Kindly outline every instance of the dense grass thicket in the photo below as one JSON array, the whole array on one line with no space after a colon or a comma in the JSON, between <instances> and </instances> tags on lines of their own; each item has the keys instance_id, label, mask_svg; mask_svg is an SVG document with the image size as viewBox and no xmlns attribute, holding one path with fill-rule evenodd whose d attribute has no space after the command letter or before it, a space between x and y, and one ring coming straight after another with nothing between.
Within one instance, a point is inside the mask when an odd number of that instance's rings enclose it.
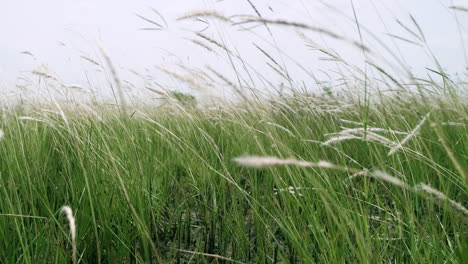
<instances>
[{"instance_id":1,"label":"dense grass thicket","mask_svg":"<svg viewBox=\"0 0 468 264\"><path fill-rule=\"evenodd\" d=\"M75 216L77 260L81 263L229 263L462 263L467 260L467 207L468 108L462 96L453 91L450 95L408 94L382 97L382 101L365 107L357 100L329 97L315 97L302 94L253 103L231 105L209 110L191 105L141 110L126 116L107 110L96 110L100 118L63 109L56 112L17 110L2 113L1 125L4 135L0 143L0 256L2 263L66 263L72 260L72 243L69 224L60 212L63 205L70 205Z\"/></svg>"},{"instance_id":2,"label":"dense grass thicket","mask_svg":"<svg viewBox=\"0 0 468 264\"><path fill-rule=\"evenodd\" d=\"M373 25L363 25L352 1L352 16L344 14L353 25L337 25L336 31L350 33L343 36L330 29L283 18L269 18L251 1L247 1L252 10L251 15L223 15L214 11L198 11L178 18L184 23L202 27L185 39L203 51L207 60L188 66L178 59L173 68L160 66L155 78L147 68L143 73L126 69L139 79L135 84L118 75L125 70L115 65L99 43L100 56L79 55L90 67L86 71L87 86L71 85L42 65L19 79L17 85L22 91L17 102L0 101L0 263L381 263L468 263L468 106L466 70L450 75L437 59L420 25L413 16L395 21L402 36L389 31L384 38L372 33ZM314 71L315 60L302 64L287 54L295 44L278 44L295 36L328 67ZM414 45L428 55L428 63L416 73L404 54L409 45ZM227 28L245 32L246 36L237 40L244 46L250 45L258 56L247 56L230 40ZM153 17L138 16L156 32L167 29L167 21L153 8ZM363 60L352 64L331 47L352 47L346 53ZM454 14L460 40L454 40L463 45L467 30ZM93 70L106 81L92 84ZM209 57L225 67L208 65ZM465 8L452 7L451 12L466 12ZM402 41L406 45L400 48L395 41ZM388 20L381 18L386 29Z\"/></svg>"}]
</instances>

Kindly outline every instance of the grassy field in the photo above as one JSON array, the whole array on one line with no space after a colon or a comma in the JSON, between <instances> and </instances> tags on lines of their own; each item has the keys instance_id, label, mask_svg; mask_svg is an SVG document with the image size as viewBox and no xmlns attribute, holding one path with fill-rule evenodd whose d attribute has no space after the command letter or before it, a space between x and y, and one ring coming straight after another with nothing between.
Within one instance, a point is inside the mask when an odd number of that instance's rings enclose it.
<instances>
[{"instance_id":1,"label":"grassy field","mask_svg":"<svg viewBox=\"0 0 468 264\"><path fill-rule=\"evenodd\" d=\"M18 87L26 91L35 81L47 100L21 100L13 107L0 104L0 263L328 263L468 263L468 101L466 71L450 77L438 62L416 20L410 16L409 27L396 20L410 39L392 35L396 40L420 47L427 53L432 66L419 75L413 73L397 48L373 35L361 25L355 11L356 39L313 25L265 18L249 0L257 16L231 16L205 11L184 16L180 20L194 20L208 27L187 39L210 55L214 54L234 73L227 77L210 66L195 69L179 64L177 70L158 68L182 88L190 87L209 94L214 90L225 92L232 101L202 102L205 98L160 85L150 76L137 88L161 97L157 104L134 102L118 73L122 68L115 67L102 46L100 59L79 55L111 83L112 104L93 99L107 87L100 86L90 93L90 100L78 101L70 90L82 88L64 84L44 67L30 73L34 76ZM336 66L332 71L320 70L325 82L309 71L309 65L302 65L286 55L289 48L276 47L277 27L289 30L322 59ZM251 43L259 58L245 58L223 34L208 34L211 20L255 33L258 28L268 33L264 45ZM334 49L317 44L318 37L352 46L362 59L361 66L346 62ZM295 78L283 59L311 78L306 82ZM270 72L266 74L248 62L262 58ZM140 16L153 26L161 24ZM55 93L68 98L56 99Z\"/></svg>"},{"instance_id":2,"label":"grassy field","mask_svg":"<svg viewBox=\"0 0 468 264\"><path fill-rule=\"evenodd\" d=\"M25 116L27 110L3 111L1 124L4 134L0 144L0 254L2 263L66 263L73 258L69 223L60 211L63 205L71 206L76 223L76 259L81 263L130 263L153 262L176 263L436 263L462 263L467 260L467 181L466 161L468 156L467 101L454 89L448 94L411 94L382 96L379 102L365 106L348 98L314 97L303 94L274 98L269 101L239 104L208 110L190 105L136 111L131 117L101 108L99 119L92 115L79 114L65 109Z\"/></svg>"}]
</instances>

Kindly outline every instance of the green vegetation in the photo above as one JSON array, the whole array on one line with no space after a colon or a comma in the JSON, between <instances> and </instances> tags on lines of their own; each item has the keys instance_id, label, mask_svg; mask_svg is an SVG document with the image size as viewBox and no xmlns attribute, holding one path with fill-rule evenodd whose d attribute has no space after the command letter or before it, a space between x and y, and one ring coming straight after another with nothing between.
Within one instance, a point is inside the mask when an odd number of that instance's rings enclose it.
<instances>
[{"instance_id":1,"label":"green vegetation","mask_svg":"<svg viewBox=\"0 0 468 264\"><path fill-rule=\"evenodd\" d=\"M43 113L34 119L21 112L4 112L1 125L5 134L1 141L0 178L0 254L3 262L41 263L46 262L64 263L72 257L68 223L60 212L63 205L70 205L76 218L78 259L83 263L149 262L200 263L236 262L241 263L322 263L366 262L462 263L467 251L467 209L466 161L468 154L467 107L459 97L410 95L404 99L390 96L382 97L383 101L364 108L350 99L329 99L304 95L297 95L260 103L239 104L214 110L193 108L181 111L166 108L136 112L130 119L102 109L102 120L85 115ZM315 162L327 160L340 168L321 162L318 167L282 166L266 168L244 168L232 160L245 155L272 156ZM380 170L402 181L404 185L367 173ZM421 182L444 193L445 197L423 190ZM367 130L361 120L364 112L368 113ZM264 167L269 164L249 164L258 167Z\"/></svg>"},{"instance_id":2,"label":"green vegetation","mask_svg":"<svg viewBox=\"0 0 468 264\"><path fill-rule=\"evenodd\" d=\"M421 77L413 72L391 45L373 35L355 19L360 41L311 25L286 20L265 18L249 0L257 16L226 16L210 11L194 12L179 19L201 21L206 28L188 40L226 64L231 74L219 71L207 64L198 70L178 63L177 70L160 67L159 71L171 78L171 86L159 84L164 79L141 76L144 89L120 80L110 58L100 46L102 60L80 55L108 77L113 98L112 103L102 103L105 93L91 85L85 88L67 85L45 68L30 72L37 78L45 99L37 102L23 95L16 106L0 109L0 263L468 263L468 171L468 111L467 84L462 73L453 77L446 73L431 51L420 27L411 15L411 25L396 21L412 38L390 36L422 48L428 53L433 66ZM287 50L276 46L276 27L289 29L324 60L336 66L333 70L320 70L326 77L321 79L286 54ZM266 74L240 55L240 51L221 34L208 34L212 21L228 24L264 38L267 48L251 43L273 75ZM363 59L361 67L347 62L334 50L320 45L306 33L354 47ZM296 78L286 64L310 77L309 83ZM174 87L186 90L200 92L196 96L176 91ZM255 32L256 27L266 31L268 40ZM149 23L162 27L160 23L138 16ZM279 58L267 52L274 47ZM147 100L139 101L133 92Z\"/></svg>"}]
</instances>

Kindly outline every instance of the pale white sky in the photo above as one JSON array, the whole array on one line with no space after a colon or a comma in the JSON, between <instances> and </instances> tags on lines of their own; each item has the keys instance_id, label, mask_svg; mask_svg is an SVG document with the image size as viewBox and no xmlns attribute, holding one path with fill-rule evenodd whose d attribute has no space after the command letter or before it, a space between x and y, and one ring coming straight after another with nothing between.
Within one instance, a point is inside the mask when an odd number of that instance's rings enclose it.
<instances>
[{"instance_id":1,"label":"pale white sky","mask_svg":"<svg viewBox=\"0 0 468 264\"><path fill-rule=\"evenodd\" d=\"M79 57L84 54L102 62L95 40L100 39L124 78L132 78L126 69L130 69L149 74L157 79L161 74L154 66L159 65L170 68L173 63L182 63L194 68L208 65L233 78L229 62L221 56L216 56L187 40L197 38L193 32L204 28L203 23L191 21L177 21L176 18L194 10L216 10L226 15L255 14L247 0L172 0L136 0L132 1L90 0L75 1L65 0L4 0L0 12L0 90L10 89L17 81L18 77L42 64L46 65L67 83L83 83L97 67ZM418 42L414 36L397 23L397 19L414 32L418 31L410 18L410 14L415 18L423 31L429 48L448 72L463 74L467 67L468 13L456 12L446 7L453 5L468 6L468 1L430 0L354 0L355 9L360 24L375 34L402 62L418 73L423 73L426 67L434 67L428 50L387 36L393 34ZM294 65L289 56L318 76L327 76L320 71L332 70L335 64L319 60L324 55L310 49L293 29L271 26L274 38L270 36L264 27L258 27L251 32L241 31L239 27L232 27L215 21L204 33L217 40L223 39L229 47L238 51L241 56L266 77L281 81L265 64L267 60L252 43L259 45L288 67L291 75L302 81L311 82L310 77ZM356 24L352 23L353 13L350 0L330 0L326 1L298 0L251 0L264 17L305 23L330 30L353 40L359 40ZM335 49L347 60L362 66L363 57L360 51L341 41L336 41L320 34L304 31L310 39L322 46ZM153 26L134 15L138 14L162 22L150 7L161 13L167 21L169 28L158 31L147 31L139 29ZM369 33L363 31L363 41L382 59L396 65L396 61L385 50L378 46ZM20 52L31 51L35 59ZM256 85L263 85L261 81Z\"/></svg>"}]
</instances>

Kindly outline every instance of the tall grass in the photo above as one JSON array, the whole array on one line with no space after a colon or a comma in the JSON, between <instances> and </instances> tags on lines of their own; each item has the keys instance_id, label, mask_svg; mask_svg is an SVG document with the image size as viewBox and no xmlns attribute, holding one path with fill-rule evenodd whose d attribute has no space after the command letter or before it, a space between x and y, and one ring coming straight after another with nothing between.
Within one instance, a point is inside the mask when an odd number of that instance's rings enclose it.
<instances>
[{"instance_id":1,"label":"tall grass","mask_svg":"<svg viewBox=\"0 0 468 264\"><path fill-rule=\"evenodd\" d=\"M361 111L366 111L355 104L340 111L327 111L330 105L322 106L302 97L280 100L276 103L209 111L192 108L179 112L164 110L135 114L132 118L122 119L120 115L105 114L101 122L90 116L68 117L68 124L59 116L50 113L43 117L47 122L17 118L25 113L7 113L2 122L5 135L0 144L3 156L0 160L1 176L0 254L5 263L17 261L28 263L47 261L63 262L71 257L69 233L59 213L62 204L69 204L75 211L78 257L83 263L102 261L146 262L157 261L193 262L236 261L241 263L380 262L457 262L466 257L466 212L457 210L449 200L466 207L466 182L456 166L466 166L467 146L466 105L457 105L450 101L434 99L433 104L416 103L398 104L388 98L386 103L371 106L369 113L369 126L382 129L375 132L369 127L367 137L359 136ZM232 159L246 155L274 156L297 159L306 168L286 167L251 169L240 167ZM438 190L426 196L377 177L367 177L365 171L384 171L410 187L422 183ZM329 144L327 134L335 133L348 126L349 133L357 137ZM433 112L417 134L412 133L429 110ZM442 137L460 164L454 163L441 141ZM338 110L343 102L334 102ZM290 160L282 165L295 165ZM280 188L294 191L277 192ZM374 141L371 133L378 135ZM431 124L438 124L438 131Z\"/></svg>"},{"instance_id":2,"label":"tall grass","mask_svg":"<svg viewBox=\"0 0 468 264\"><path fill-rule=\"evenodd\" d=\"M119 108L103 103L79 103L74 99L22 104L1 111L0 140L0 263L208 263L465 263L468 259L467 203L468 113L466 83L451 79L443 70L431 72L442 78L441 82L412 75L395 77L392 69L385 69L368 60L364 70L347 63L334 51L316 47L346 69L339 72L346 88L328 90L326 85L315 80L323 92L301 90L282 62L260 46L254 45L267 58L268 64L290 87L272 92L251 85L254 81L272 84L226 43L198 32L192 41L209 52L220 51L235 71L236 81L212 68L193 70L181 66L181 72L160 68L167 74L188 86L207 89L215 87L222 81L235 100L214 105L197 103L195 97L171 90L154 82L145 83L146 90L163 98L157 106L129 100L108 54L104 56L117 87ZM289 21L262 17L252 1L247 1L259 16L227 17L211 11L191 13L182 19L214 19L237 26L260 23L273 35L271 27L282 26L317 32L357 47L359 52L368 52L362 40L357 42L324 29ZM303 31L299 36L312 45Z\"/></svg>"}]
</instances>

